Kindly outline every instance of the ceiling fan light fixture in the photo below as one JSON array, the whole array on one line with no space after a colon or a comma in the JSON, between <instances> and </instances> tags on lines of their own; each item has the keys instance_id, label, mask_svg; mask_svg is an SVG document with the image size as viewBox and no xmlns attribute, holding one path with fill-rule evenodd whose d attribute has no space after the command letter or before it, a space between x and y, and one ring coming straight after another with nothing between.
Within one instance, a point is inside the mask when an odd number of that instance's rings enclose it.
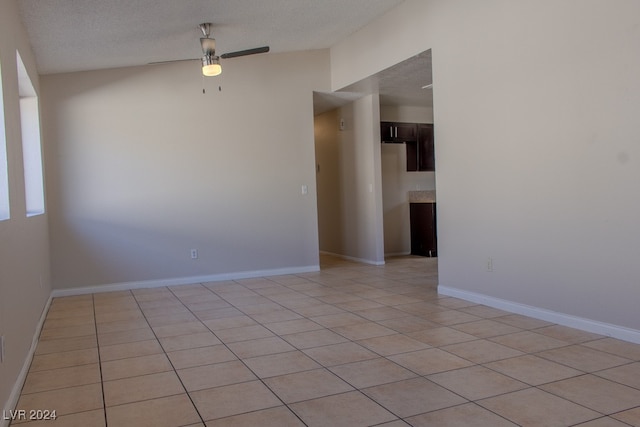
<instances>
[{"instance_id":1,"label":"ceiling fan light fixture","mask_svg":"<svg viewBox=\"0 0 640 427\"><path fill-rule=\"evenodd\" d=\"M202 58L202 72L204 76L216 76L222 74L222 68L219 62L219 57L210 55L204 55Z\"/></svg>"}]
</instances>

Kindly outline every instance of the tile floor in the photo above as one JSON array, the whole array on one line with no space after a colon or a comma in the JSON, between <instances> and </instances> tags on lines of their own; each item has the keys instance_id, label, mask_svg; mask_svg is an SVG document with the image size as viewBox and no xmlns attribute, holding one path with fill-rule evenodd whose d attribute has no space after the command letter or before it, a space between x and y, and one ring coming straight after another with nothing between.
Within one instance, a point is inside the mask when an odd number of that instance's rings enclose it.
<instances>
[{"instance_id":1,"label":"tile floor","mask_svg":"<svg viewBox=\"0 0 640 427\"><path fill-rule=\"evenodd\" d=\"M390 259L385 266L375 267L323 256L322 272L78 296L53 299L17 409L57 410L57 421L15 422L11 425L38 426L372 426L629 426L640 426L640 346L439 295L436 290L437 270L436 259L405 257Z\"/></svg>"}]
</instances>

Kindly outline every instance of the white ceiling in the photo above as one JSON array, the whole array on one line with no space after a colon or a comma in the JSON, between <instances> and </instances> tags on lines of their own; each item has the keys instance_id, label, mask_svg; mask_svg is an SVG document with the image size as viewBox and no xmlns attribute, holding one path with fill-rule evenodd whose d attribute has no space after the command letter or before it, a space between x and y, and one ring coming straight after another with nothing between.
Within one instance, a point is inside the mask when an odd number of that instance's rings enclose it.
<instances>
[{"instance_id":1,"label":"white ceiling","mask_svg":"<svg viewBox=\"0 0 640 427\"><path fill-rule=\"evenodd\" d=\"M141 65L153 62L197 58L201 56L199 23L213 22L213 35L216 39L218 54L268 45L272 52L281 52L327 48L354 32L400 3L403 0L19 0L18 4L35 54L39 73L45 74Z\"/></svg>"},{"instance_id":2,"label":"white ceiling","mask_svg":"<svg viewBox=\"0 0 640 427\"><path fill-rule=\"evenodd\" d=\"M154 62L199 58L202 54L199 39L202 35L198 27L201 22L213 23L212 35L216 40L218 54L268 45L273 53L328 48L402 2L402 0L19 0L18 4L35 55L39 74L46 74L143 65ZM314 101L316 113L343 105L366 94L379 92L382 105L432 105L431 91L419 89L431 81L431 55L429 50L338 92L329 94L316 94Z\"/></svg>"}]
</instances>

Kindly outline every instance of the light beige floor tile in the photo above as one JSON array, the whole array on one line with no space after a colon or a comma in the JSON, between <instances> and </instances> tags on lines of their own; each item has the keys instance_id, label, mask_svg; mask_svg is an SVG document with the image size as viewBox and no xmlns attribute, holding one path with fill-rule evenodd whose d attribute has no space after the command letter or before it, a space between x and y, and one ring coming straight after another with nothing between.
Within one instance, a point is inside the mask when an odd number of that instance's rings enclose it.
<instances>
[{"instance_id":1,"label":"light beige floor tile","mask_svg":"<svg viewBox=\"0 0 640 427\"><path fill-rule=\"evenodd\" d=\"M136 329L117 332L98 334L98 340L100 346L104 346L149 340L155 339L155 335L149 326L141 329Z\"/></svg>"},{"instance_id":2,"label":"light beige floor tile","mask_svg":"<svg viewBox=\"0 0 640 427\"><path fill-rule=\"evenodd\" d=\"M334 314L344 313L345 311L341 309L330 304L323 303L297 308L294 311L301 315L305 317L310 318L327 315Z\"/></svg>"},{"instance_id":3,"label":"light beige floor tile","mask_svg":"<svg viewBox=\"0 0 640 427\"><path fill-rule=\"evenodd\" d=\"M584 375L540 386L541 389L600 412L607 415L640 406L640 390L623 385L592 375Z\"/></svg>"},{"instance_id":4,"label":"light beige floor tile","mask_svg":"<svg viewBox=\"0 0 640 427\"><path fill-rule=\"evenodd\" d=\"M570 343L530 331L523 331L516 333L494 337L489 339L490 341L495 342L526 353L533 353L569 345Z\"/></svg>"},{"instance_id":5,"label":"light beige floor tile","mask_svg":"<svg viewBox=\"0 0 640 427\"><path fill-rule=\"evenodd\" d=\"M523 354L522 352L487 340L478 340L441 347L446 351L457 355L475 363L487 363L493 361L519 356Z\"/></svg>"},{"instance_id":6,"label":"light beige floor tile","mask_svg":"<svg viewBox=\"0 0 640 427\"><path fill-rule=\"evenodd\" d=\"M393 295L391 296L381 297L377 298L373 298L372 300L384 305L393 306L408 304L419 302L422 302L418 299L409 297L402 295Z\"/></svg>"},{"instance_id":7,"label":"light beige floor tile","mask_svg":"<svg viewBox=\"0 0 640 427\"><path fill-rule=\"evenodd\" d=\"M245 359L244 362L258 377L265 378L319 368L320 366L315 361L299 351L280 353Z\"/></svg>"},{"instance_id":8,"label":"light beige floor tile","mask_svg":"<svg viewBox=\"0 0 640 427\"><path fill-rule=\"evenodd\" d=\"M623 411L612 415L612 418L619 420L628 424L636 427L640 427L640 407L638 407L627 411Z\"/></svg>"},{"instance_id":9,"label":"light beige floor tile","mask_svg":"<svg viewBox=\"0 0 640 427\"><path fill-rule=\"evenodd\" d=\"M436 348L435 348L389 356L389 359L406 368L420 375L427 375L461 368L471 366L472 363L455 355Z\"/></svg>"},{"instance_id":10,"label":"light beige floor tile","mask_svg":"<svg viewBox=\"0 0 640 427\"><path fill-rule=\"evenodd\" d=\"M55 420L45 420L28 422L20 425L26 427L85 427L89 426L94 427L105 427L105 417L103 409L74 413L62 416L57 414Z\"/></svg>"},{"instance_id":11,"label":"light beige floor tile","mask_svg":"<svg viewBox=\"0 0 640 427\"><path fill-rule=\"evenodd\" d=\"M202 310L194 311L196 317L202 321L220 319L227 317L233 317L244 316L245 314L241 311L234 307L229 304L225 303L229 306L218 307L206 310ZM209 303L214 305L214 302Z\"/></svg>"},{"instance_id":12,"label":"light beige floor tile","mask_svg":"<svg viewBox=\"0 0 640 427\"><path fill-rule=\"evenodd\" d=\"M381 355L386 356L403 353L426 349L430 347L429 345L402 334L381 336L358 341L359 344Z\"/></svg>"},{"instance_id":13,"label":"light beige floor tile","mask_svg":"<svg viewBox=\"0 0 640 427\"><path fill-rule=\"evenodd\" d=\"M367 349L362 346L352 342L346 342L344 343L313 348L304 350L304 353L311 357L323 366L327 367L360 361L370 359L378 358L377 354Z\"/></svg>"},{"instance_id":14,"label":"light beige floor tile","mask_svg":"<svg viewBox=\"0 0 640 427\"><path fill-rule=\"evenodd\" d=\"M283 406L267 409L229 417L216 420L208 421L206 424L207 427L252 427L257 426L292 427L304 427L304 424L287 408Z\"/></svg>"},{"instance_id":15,"label":"light beige floor tile","mask_svg":"<svg viewBox=\"0 0 640 427\"><path fill-rule=\"evenodd\" d=\"M384 307L361 310L356 311L354 314L371 321L376 321L387 320L397 318L404 317L409 314L397 308L386 306L382 306ZM343 326L342 324L337 326Z\"/></svg>"},{"instance_id":16,"label":"light beige floor tile","mask_svg":"<svg viewBox=\"0 0 640 427\"><path fill-rule=\"evenodd\" d=\"M272 323L290 320L301 319L302 316L290 310L286 309L281 309L270 313L258 314L253 314L252 316L254 319L262 324L267 323Z\"/></svg>"},{"instance_id":17,"label":"light beige floor tile","mask_svg":"<svg viewBox=\"0 0 640 427\"><path fill-rule=\"evenodd\" d=\"M478 404L495 413L504 417L513 422L522 426L533 427L563 427L581 423L601 417L599 413L535 388L530 388L511 393L478 401Z\"/></svg>"},{"instance_id":18,"label":"light beige floor tile","mask_svg":"<svg viewBox=\"0 0 640 427\"><path fill-rule=\"evenodd\" d=\"M598 419L579 424L575 427L627 427L630 425L625 423L616 420L616 419L609 417L603 417Z\"/></svg>"},{"instance_id":19,"label":"light beige floor tile","mask_svg":"<svg viewBox=\"0 0 640 427\"><path fill-rule=\"evenodd\" d=\"M446 308L435 304L430 302L421 302L397 306L393 308L418 316L423 316L426 314L435 312L440 311L446 311Z\"/></svg>"},{"instance_id":20,"label":"light beige floor tile","mask_svg":"<svg viewBox=\"0 0 640 427\"><path fill-rule=\"evenodd\" d=\"M139 329L145 329L150 327L145 319L136 319L134 320L125 320L102 323L96 324L98 334L107 334L116 332L129 331Z\"/></svg>"},{"instance_id":21,"label":"light beige floor tile","mask_svg":"<svg viewBox=\"0 0 640 427\"><path fill-rule=\"evenodd\" d=\"M92 348L97 348L97 340L96 336L86 336L82 337L77 337L60 339L41 341L38 342L35 353L37 355L48 354L52 353L85 349Z\"/></svg>"},{"instance_id":22,"label":"light beige floor tile","mask_svg":"<svg viewBox=\"0 0 640 427\"><path fill-rule=\"evenodd\" d=\"M102 387L100 383L84 385L28 394L23 394L20 398L15 409L22 410L26 410L28 415L30 410L43 410L56 411L57 416L103 408L103 402Z\"/></svg>"},{"instance_id":23,"label":"light beige floor tile","mask_svg":"<svg viewBox=\"0 0 640 427\"><path fill-rule=\"evenodd\" d=\"M478 321L454 325L451 327L457 330L478 338L487 338L519 332L521 331L521 329L490 319L486 319Z\"/></svg>"},{"instance_id":24,"label":"light beige floor tile","mask_svg":"<svg viewBox=\"0 0 640 427\"><path fill-rule=\"evenodd\" d=\"M228 417L236 415L274 407L281 406L282 402L260 381L252 381L243 383L192 392L190 394L199 412L205 421ZM242 399L237 397L242 395Z\"/></svg>"},{"instance_id":25,"label":"light beige floor tile","mask_svg":"<svg viewBox=\"0 0 640 427\"><path fill-rule=\"evenodd\" d=\"M351 385L359 389L412 378L416 377L416 374L384 358L373 359L336 366L328 368L334 373Z\"/></svg>"},{"instance_id":26,"label":"light beige floor tile","mask_svg":"<svg viewBox=\"0 0 640 427\"><path fill-rule=\"evenodd\" d=\"M126 321L145 320L142 312L138 307L130 309L118 311L108 312L103 313L97 312L95 316L95 322L98 324L105 323L109 323L119 321Z\"/></svg>"},{"instance_id":27,"label":"light beige floor tile","mask_svg":"<svg viewBox=\"0 0 640 427\"><path fill-rule=\"evenodd\" d=\"M497 317L492 319L509 325L514 327L527 330L545 327L554 325L552 323L537 319L532 318L517 314L509 314L509 315Z\"/></svg>"},{"instance_id":28,"label":"light beige floor tile","mask_svg":"<svg viewBox=\"0 0 640 427\"><path fill-rule=\"evenodd\" d=\"M490 397L523 389L530 387L526 384L486 368L477 365L466 368L436 374L428 376L428 379L448 389L469 400L475 400Z\"/></svg>"},{"instance_id":29,"label":"light beige floor tile","mask_svg":"<svg viewBox=\"0 0 640 427\"><path fill-rule=\"evenodd\" d=\"M240 361L232 361L228 362L211 364L184 369L179 369L177 372L185 387L189 392L222 386L248 381L257 380L256 376Z\"/></svg>"},{"instance_id":30,"label":"light beige floor tile","mask_svg":"<svg viewBox=\"0 0 640 427\"><path fill-rule=\"evenodd\" d=\"M560 325L554 325L536 329L535 332L555 338L569 343L576 344L585 342L605 338L601 335L579 330Z\"/></svg>"},{"instance_id":31,"label":"light beige floor tile","mask_svg":"<svg viewBox=\"0 0 640 427\"><path fill-rule=\"evenodd\" d=\"M354 300L340 303L336 303L335 306L350 312L368 309L373 309L377 308L386 307L386 306L378 302L368 299L361 299L357 300Z\"/></svg>"},{"instance_id":32,"label":"light beige floor tile","mask_svg":"<svg viewBox=\"0 0 640 427\"><path fill-rule=\"evenodd\" d=\"M34 356L30 368L30 372L34 372L52 369L98 363L98 352L97 348L91 348L89 349L75 350L64 352L46 354Z\"/></svg>"},{"instance_id":33,"label":"light beige floor tile","mask_svg":"<svg viewBox=\"0 0 640 427\"><path fill-rule=\"evenodd\" d=\"M110 407L106 409L108 425L122 427L172 427L198 423L200 418L191 401L185 393L178 395Z\"/></svg>"},{"instance_id":34,"label":"light beige floor tile","mask_svg":"<svg viewBox=\"0 0 640 427\"><path fill-rule=\"evenodd\" d=\"M126 358L142 356L154 354L163 353L162 348L157 340L151 340L139 341L133 342L99 347L101 361L108 361Z\"/></svg>"},{"instance_id":35,"label":"light beige floor tile","mask_svg":"<svg viewBox=\"0 0 640 427\"><path fill-rule=\"evenodd\" d=\"M197 315L201 312L205 311L207 312L211 310L226 308L234 308L230 304L225 301L221 299L217 299L219 300L188 303L185 304L187 308L193 312Z\"/></svg>"},{"instance_id":36,"label":"light beige floor tile","mask_svg":"<svg viewBox=\"0 0 640 427\"><path fill-rule=\"evenodd\" d=\"M255 325L258 323L250 317L245 315L241 315L237 316L234 316L218 318L204 321L203 322L207 327L213 331L216 331L224 329L235 328Z\"/></svg>"},{"instance_id":37,"label":"light beige floor tile","mask_svg":"<svg viewBox=\"0 0 640 427\"><path fill-rule=\"evenodd\" d=\"M48 316L47 317L43 325L43 330L61 328L73 326L93 325L94 327L95 319L93 313L89 314L78 316L59 318L52 318Z\"/></svg>"},{"instance_id":38,"label":"light beige floor tile","mask_svg":"<svg viewBox=\"0 0 640 427\"><path fill-rule=\"evenodd\" d=\"M175 372L171 371L147 375L104 382L104 391L105 405L108 407L145 400L174 395L178 395L185 392Z\"/></svg>"},{"instance_id":39,"label":"light beige floor tile","mask_svg":"<svg viewBox=\"0 0 640 427\"><path fill-rule=\"evenodd\" d=\"M265 380L266 385L287 404L346 392L354 390L351 386L329 371L325 369L312 370L269 378Z\"/></svg>"},{"instance_id":40,"label":"light beige floor tile","mask_svg":"<svg viewBox=\"0 0 640 427\"><path fill-rule=\"evenodd\" d=\"M397 332L374 322L367 322L353 325L344 326L332 328L332 330L345 337L351 340L359 340L387 335L397 334Z\"/></svg>"},{"instance_id":41,"label":"light beige floor tile","mask_svg":"<svg viewBox=\"0 0 640 427\"><path fill-rule=\"evenodd\" d=\"M198 320L191 312L187 310L187 311L175 314L167 314L155 316L147 316L146 319L152 328L170 325L185 323L194 322Z\"/></svg>"},{"instance_id":42,"label":"light beige floor tile","mask_svg":"<svg viewBox=\"0 0 640 427\"><path fill-rule=\"evenodd\" d=\"M368 322L365 318L361 317L357 314L344 312L344 313L331 314L327 315L319 316L312 317L311 320L325 327L330 328L351 325Z\"/></svg>"},{"instance_id":43,"label":"light beige floor tile","mask_svg":"<svg viewBox=\"0 0 640 427\"><path fill-rule=\"evenodd\" d=\"M449 326L453 325L481 320L481 317L475 316L470 314L455 310L447 310L445 311L439 311L426 314L422 316L426 319L444 326Z\"/></svg>"},{"instance_id":44,"label":"light beige floor tile","mask_svg":"<svg viewBox=\"0 0 640 427\"><path fill-rule=\"evenodd\" d=\"M347 339L340 335L327 329L320 329L322 330L317 330L286 335L282 335L282 338L295 347L299 349L304 349L342 343L348 341Z\"/></svg>"},{"instance_id":45,"label":"light beige floor tile","mask_svg":"<svg viewBox=\"0 0 640 427\"><path fill-rule=\"evenodd\" d=\"M234 328L220 330L215 332L217 336L223 343L230 343L250 340L274 336L274 334L262 325L252 325L254 326L249 326Z\"/></svg>"},{"instance_id":46,"label":"light beige floor tile","mask_svg":"<svg viewBox=\"0 0 640 427\"><path fill-rule=\"evenodd\" d=\"M186 307L182 305L175 304L168 307L152 307L143 309L144 315L147 317L154 317L168 315L185 314L190 313L190 310Z\"/></svg>"},{"instance_id":47,"label":"light beige floor tile","mask_svg":"<svg viewBox=\"0 0 640 427\"><path fill-rule=\"evenodd\" d=\"M150 355L102 362L102 375L103 381L107 381L162 372L173 371L173 367L165 354L154 354Z\"/></svg>"},{"instance_id":48,"label":"light beige floor tile","mask_svg":"<svg viewBox=\"0 0 640 427\"><path fill-rule=\"evenodd\" d=\"M511 314L511 313L495 308L482 305L473 305L475 306L463 307L459 308L459 311L474 315L482 318L487 319L504 316Z\"/></svg>"},{"instance_id":49,"label":"light beige floor tile","mask_svg":"<svg viewBox=\"0 0 640 427\"><path fill-rule=\"evenodd\" d=\"M51 328L42 330L39 339L42 341L56 339L69 338L87 336L94 336L96 333L96 324L83 324L85 325L63 327L59 328Z\"/></svg>"},{"instance_id":50,"label":"light beige floor tile","mask_svg":"<svg viewBox=\"0 0 640 427\"><path fill-rule=\"evenodd\" d=\"M323 427L327 426L338 427L342 426L346 427L369 426L397 419L395 416L359 392L356 391L343 394L325 397L321 398L297 403L290 405L291 409L303 420L305 424L311 427Z\"/></svg>"},{"instance_id":51,"label":"light beige floor tile","mask_svg":"<svg viewBox=\"0 0 640 427\"><path fill-rule=\"evenodd\" d=\"M602 370L629 363L631 360L580 345L574 345L572 346L554 349L538 353L537 355L546 359L560 363L585 372L592 372Z\"/></svg>"},{"instance_id":52,"label":"light beige floor tile","mask_svg":"<svg viewBox=\"0 0 640 427\"><path fill-rule=\"evenodd\" d=\"M208 347L201 347L190 349L180 350L166 353L176 369L181 369L215 363L231 361L237 359L235 355L224 345L215 345Z\"/></svg>"},{"instance_id":53,"label":"light beige floor tile","mask_svg":"<svg viewBox=\"0 0 640 427\"><path fill-rule=\"evenodd\" d=\"M52 307L47 314L47 320L61 319L69 317L88 316L94 316L94 311L93 306L85 306L77 308L61 309L56 309Z\"/></svg>"},{"instance_id":54,"label":"light beige floor tile","mask_svg":"<svg viewBox=\"0 0 640 427\"><path fill-rule=\"evenodd\" d=\"M401 333L409 333L432 329L441 327L441 325L424 319L420 317L411 315L402 317L378 321L379 324Z\"/></svg>"},{"instance_id":55,"label":"light beige floor tile","mask_svg":"<svg viewBox=\"0 0 640 427\"><path fill-rule=\"evenodd\" d=\"M465 403L467 402L465 399L424 378L415 378L392 383L380 385L362 390L367 396L388 410L402 418L413 416L419 414Z\"/></svg>"},{"instance_id":56,"label":"light beige floor tile","mask_svg":"<svg viewBox=\"0 0 640 427\"><path fill-rule=\"evenodd\" d=\"M617 367L595 373L596 375L606 379L638 389L640 389L640 362L630 364Z\"/></svg>"},{"instance_id":57,"label":"light beige floor tile","mask_svg":"<svg viewBox=\"0 0 640 427\"><path fill-rule=\"evenodd\" d=\"M580 371L533 355L524 355L518 357L492 362L484 365L489 368L531 385L535 386L551 382L565 379L584 374Z\"/></svg>"},{"instance_id":58,"label":"light beige floor tile","mask_svg":"<svg viewBox=\"0 0 640 427\"><path fill-rule=\"evenodd\" d=\"M640 361L640 344L636 344L612 338L604 338L604 339L592 341L584 343L585 346L613 354L636 361Z\"/></svg>"},{"instance_id":59,"label":"light beige floor tile","mask_svg":"<svg viewBox=\"0 0 640 427\"><path fill-rule=\"evenodd\" d=\"M239 357L243 359L272 354L293 351L296 349L281 338L273 336L275 337L270 337L233 343L228 344L229 349Z\"/></svg>"},{"instance_id":60,"label":"light beige floor tile","mask_svg":"<svg viewBox=\"0 0 640 427\"><path fill-rule=\"evenodd\" d=\"M193 334L207 332L209 332L208 328L200 321L191 322L168 325L163 326L153 327L154 332L158 338L163 338L173 336Z\"/></svg>"},{"instance_id":61,"label":"light beige floor tile","mask_svg":"<svg viewBox=\"0 0 640 427\"><path fill-rule=\"evenodd\" d=\"M298 320L293 320L281 322L269 323L265 324L266 327L276 334L281 335L303 332L320 329L324 327L308 319L296 319Z\"/></svg>"},{"instance_id":62,"label":"light beige floor tile","mask_svg":"<svg viewBox=\"0 0 640 427\"><path fill-rule=\"evenodd\" d=\"M446 345L476 340L477 337L457 330L449 327L438 327L436 328L410 333L406 334L410 337L434 347L438 347Z\"/></svg>"},{"instance_id":63,"label":"light beige floor tile","mask_svg":"<svg viewBox=\"0 0 640 427\"><path fill-rule=\"evenodd\" d=\"M206 347L221 344L221 342L212 332L201 332L201 333L181 335L161 338L159 340L165 352L170 352L178 350L192 349L193 348Z\"/></svg>"},{"instance_id":64,"label":"light beige floor tile","mask_svg":"<svg viewBox=\"0 0 640 427\"><path fill-rule=\"evenodd\" d=\"M96 363L86 365L76 366L29 373L23 386L22 393L34 393L82 385L98 383L101 381L99 365Z\"/></svg>"},{"instance_id":65,"label":"light beige floor tile","mask_svg":"<svg viewBox=\"0 0 640 427\"><path fill-rule=\"evenodd\" d=\"M418 427L443 427L462 426L485 427L517 427L517 425L479 406L471 403L461 405L431 412L411 417L407 419L411 426Z\"/></svg>"}]
</instances>

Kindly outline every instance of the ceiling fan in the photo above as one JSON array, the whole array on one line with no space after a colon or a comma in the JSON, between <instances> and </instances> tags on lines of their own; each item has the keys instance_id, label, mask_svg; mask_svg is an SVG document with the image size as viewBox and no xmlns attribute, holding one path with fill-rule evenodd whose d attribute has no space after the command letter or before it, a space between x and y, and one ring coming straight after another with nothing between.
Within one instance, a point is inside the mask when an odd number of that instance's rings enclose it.
<instances>
[{"instance_id":1,"label":"ceiling fan","mask_svg":"<svg viewBox=\"0 0 640 427\"><path fill-rule=\"evenodd\" d=\"M203 52L202 60L202 72L203 76L216 76L222 74L222 68L220 64L220 59L227 59L244 56L269 52L270 48L266 46L226 53L221 55L216 55L216 42L214 38L210 37L212 25L211 23L203 23L198 26L204 36L200 38L201 47ZM150 64L155 64L171 62L177 62L175 61L161 61L159 62L153 62ZM197 60L195 59L186 59L189 60Z\"/></svg>"}]
</instances>

